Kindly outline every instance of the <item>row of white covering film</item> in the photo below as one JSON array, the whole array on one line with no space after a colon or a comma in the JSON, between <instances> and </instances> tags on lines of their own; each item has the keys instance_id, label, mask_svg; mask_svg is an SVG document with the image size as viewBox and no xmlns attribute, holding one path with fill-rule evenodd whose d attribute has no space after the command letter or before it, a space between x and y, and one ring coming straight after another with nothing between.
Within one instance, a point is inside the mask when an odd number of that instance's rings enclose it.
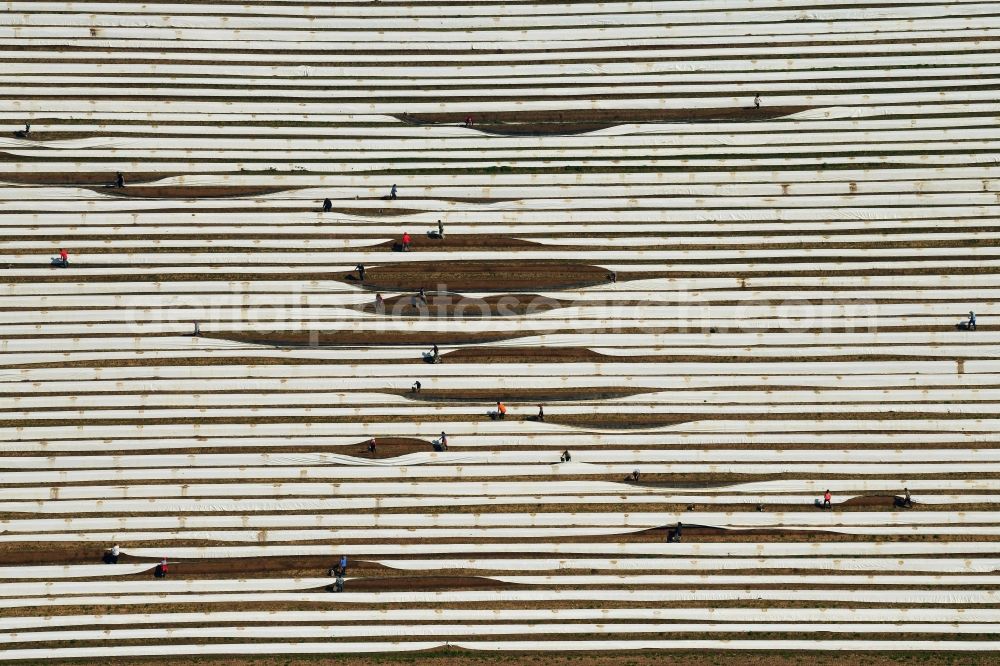
<instances>
[{"instance_id":1,"label":"row of white covering film","mask_svg":"<svg viewBox=\"0 0 1000 666\"><path fill-rule=\"evenodd\" d=\"M11 1L0 16L0 519L0 661L148 662L165 656L220 664L276 656L295 666L335 652L345 665L391 662L396 651L420 661L494 651L516 666L554 650L649 666L675 654L766 652L761 662L791 666L799 652L877 652L887 663L989 664L1000 634L1000 418L1000 337L992 327L1000 297L1000 135L996 130L1000 17L985 1L717 0L581 3L274 2L260 4Z\"/></svg>"}]
</instances>

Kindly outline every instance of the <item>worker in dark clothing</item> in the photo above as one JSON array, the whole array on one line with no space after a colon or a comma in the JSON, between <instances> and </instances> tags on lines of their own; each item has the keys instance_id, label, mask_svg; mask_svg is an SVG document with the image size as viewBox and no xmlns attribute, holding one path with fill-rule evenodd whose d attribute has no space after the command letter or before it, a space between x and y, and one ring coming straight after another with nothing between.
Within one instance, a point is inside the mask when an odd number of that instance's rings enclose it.
<instances>
[{"instance_id":1,"label":"worker in dark clothing","mask_svg":"<svg viewBox=\"0 0 1000 666\"><path fill-rule=\"evenodd\" d=\"M115 183L115 187L119 188L123 188L125 184L124 177L122 172L118 171L116 174Z\"/></svg>"},{"instance_id":2,"label":"worker in dark clothing","mask_svg":"<svg viewBox=\"0 0 1000 666\"><path fill-rule=\"evenodd\" d=\"M154 571L154 578L164 578L167 576L168 568L168 563L166 558L163 558L160 563L155 566Z\"/></svg>"},{"instance_id":3,"label":"worker in dark clothing","mask_svg":"<svg viewBox=\"0 0 1000 666\"><path fill-rule=\"evenodd\" d=\"M668 536L668 542L680 542L682 535L682 523L678 522L673 530L671 530Z\"/></svg>"},{"instance_id":4,"label":"worker in dark clothing","mask_svg":"<svg viewBox=\"0 0 1000 666\"><path fill-rule=\"evenodd\" d=\"M761 98L760 94L757 94L754 99L754 104L756 109L759 109L761 105Z\"/></svg>"},{"instance_id":5,"label":"worker in dark clothing","mask_svg":"<svg viewBox=\"0 0 1000 666\"><path fill-rule=\"evenodd\" d=\"M367 449L370 455L374 456L376 454L377 448L376 442L375 438L370 438Z\"/></svg>"},{"instance_id":6,"label":"worker in dark clothing","mask_svg":"<svg viewBox=\"0 0 1000 666\"><path fill-rule=\"evenodd\" d=\"M397 192L398 192L396 183L391 186L390 193L390 199L394 199L393 200L397 199Z\"/></svg>"},{"instance_id":7,"label":"worker in dark clothing","mask_svg":"<svg viewBox=\"0 0 1000 666\"><path fill-rule=\"evenodd\" d=\"M536 420L540 422L544 422L545 420L543 405L539 404L538 407L538 413L536 419Z\"/></svg>"},{"instance_id":8,"label":"worker in dark clothing","mask_svg":"<svg viewBox=\"0 0 1000 666\"><path fill-rule=\"evenodd\" d=\"M970 310L969 315L969 319L967 325L967 330L976 330L977 325L976 322L976 316L974 312Z\"/></svg>"},{"instance_id":9,"label":"worker in dark clothing","mask_svg":"<svg viewBox=\"0 0 1000 666\"><path fill-rule=\"evenodd\" d=\"M355 268L358 274L358 279L363 282L365 278L365 266L362 264L358 264Z\"/></svg>"},{"instance_id":10,"label":"worker in dark clothing","mask_svg":"<svg viewBox=\"0 0 1000 666\"><path fill-rule=\"evenodd\" d=\"M380 313L384 311L384 299L381 294L382 293L377 293L375 299L375 310Z\"/></svg>"},{"instance_id":11,"label":"worker in dark clothing","mask_svg":"<svg viewBox=\"0 0 1000 666\"><path fill-rule=\"evenodd\" d=\"M415 381L411 388L411 392L415 393L419 393L421 390L422 386L421 382L418 380L416 381Z\"/></svg>"},{"instance_id":12,"label":"worker in dark clothing","mask_svg":"<svg viewBox=\"0 0 1000 666\"><path fill-rule=\"evenodd\" d=\"M568 450L564 450L560 457L560 462L567 462L571 461L571 456L569 451Z\"/></svg>"},{"instance_id":13,"label":"worker in dark clothing","mask_svg":"<svg viewBox=\"0 0 1000 666\"><path fill-rule=\"evenodd\" d=\"M332 202L330 198L325 198L323 202L322 207L323 212L332 212Z\"/></svg>"}]
</instances>

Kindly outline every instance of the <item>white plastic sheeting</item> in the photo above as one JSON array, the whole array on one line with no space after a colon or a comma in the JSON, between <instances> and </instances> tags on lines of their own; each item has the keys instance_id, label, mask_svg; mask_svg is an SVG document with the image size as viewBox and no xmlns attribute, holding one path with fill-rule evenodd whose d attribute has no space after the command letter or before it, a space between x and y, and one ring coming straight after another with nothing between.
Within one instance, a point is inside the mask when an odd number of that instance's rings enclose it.
<instances>
[{"instance_id":1,"label":"white plastic sheeting","mask_svg":"<svg viewBox=\"0 0 1000 666\"><path fill-rule=\"evenodd\" d=\"M159 517L135 516L112 518L12 519L0 521L0 525L7 534L65 530L219 528L272 528L286 526L387 528L402 527L415 530L425 527L508 527L522 529L537 527L599 526L604 527L656 527L681 521L697 525L723 525L735 527L889 525L951 525L988 524L996 519L996 513L989 511L929 511L884 513L867 511L831 511L813 512L780 511L772 512L721 513L708 511L611 513L595 511L575 513L523 513L510 511L469 514L432 513L327 515L321 516L307 514ZM135 500L136 510L145 503L141 500Z\"/></svg>"},{"instance_id":2,"label":"white plastic sheeting","mask_svg":"<svg viewBox=\"0 0 1000 666\"><path fill-rule=\"evenodd\" d=\"M164 604L170 603L309 602L341 605L364 604L435 603L524 603L558 601L625 601L642 603L663 602L663 589L628 590L613 589L488 590L417 592L355 592L334 595L322 591L305 593L289 592L170 594L0 598L0 608L52 607L69 606ZM952 589L946 590L851 590L805 589L786 590L751 588L717 590L675 588L671 593L690 601L770 601L843 602L859 604L890 604L991 605L997 603L1000 592L994 591Z\"/></svg>"},{"instance_id":3,"label":"white plastic sheeting","mask_svg":"<svg viewBox=\"0 0 1000 666\"><path fill-rule=\"evenodd\" d=\"M251 498L232 499L224 495L236 493L239 483L236 489L222 489L199 499L154 498L145 500L142 505L145 510L179 513L243 513L255 511L334 511L392 508L439 507L443 509L465 506L495 507L497 500L492 497L479 497L474 494L452 497L438 494L420 495L416 497L392 497L284 498L273 499ZM734 504L753 505L757 503L798 506L810 505L823 491L822 486L835 484L814 482L818 492L811 495L717 495L683 494L630 495L626 494L604 495L503 495L504 500L513 504L538 504L569 505L578 504L617 505L628 503L648 505L670 503ZM135 509L134 501L101 499L97 500L9 501L0 503L4 511L17 514L88 514ZM978 495L938 495L922 493L919 503L927 505L989 504L990 496ZM63 494L62 488L54 489L44 488L44 495ZM898 533L900 529L920 530L915 528L881 528L887 533ZM840 501L852 500L856 495L837 495ZM147 491L134 493L138 496L155 494ZM957 530L971 530L975 528L963 526ZM83 488L96 495L93 488ZM904 482L914 487L915 482Z\"/></svg>"},{"instance_id":4,"label":"white plastic sheeting","mask_svg":"<svg viewBox=\"0 0 1000 666\"><path fill-rule=\"evenodd\" d=\"M994 641L932 640L901 641L881 640L677 640L605 640L598 641L459 641L447 643L448 647L474 650L523 652L528 651L611 651L651 649L677 650L700 649L730 650L857 651L971 651L988 652L996 649ZM187 644L17 649L0 651L0 660L97 658L104 657L207 655L328 654L334 650L339 653L376 653L430 650L445 647L445 643L422 641L380 642L375 641L358 643L338 641L313 643L307 642L196 644Z\"/></svg>"},{"instance_id":5,"label":"white plastic sheeting","mask_svg":"<svg viewBox=\"0 0 1000 666\"><path fill-rule=\"evenodd\" d=\"M501 478L512 475L546 477L580 474L623 476L630 473L636 465L592 465L576 464L570 467L539 468L532 466L442 466L410 468L276 467L256 467L78 470L15 472L4 473L9 483L70 483L113 480L119 482L150 480L212 480L223 478L238 480L265 479L352 479ZM905 480L910 475L933 474L997 474L1000 470L1000 463L984 463L874 464L868 465L834 464L749 463L745 464L713 464L710 471L717 474L807 474L815 476L840 475L885 475ZM643 465L647 473L666 474L696 474L705 472L705 464L674 464L670 465Z\"/></svg>"},{"instance_id":6,"label":"white plastic sheeting","mask_svg":"<svg viewBox=\"0 0 1000 666\"><path fill-rule=\"evenodd\" d=\"M965 446L982 445L993 441L990 432L939 432L915 431L911 434L904 431L867 434L854 432L826 433L820 432L772 433L702 433L614 434L613 443L620 446L642 446L656 444L665 446L770 445L786 448L791 444L807 443L813 446L849 447L861 443L889 446L905 443L918 444L948 444L959 442ZM122 438L112 439L96 436L86 439L26 439L0 443L0 452L90 452L97 446L106 447L113 443L117 451L155 451L171 449L202 449L218 447L263 448L274 446L350 446L359 444L359 436L339 436L314 430L310 433L292 435L269 433L261 436L253 433L231 436L194 435L190 437L141 438ZM531 435L524 436L515 434L489 435L480 433L474 439L454 448L469 449L497 447L558 446L566 444L565 434ZM605 445L611 442L603 435L573 433L573 448ZM383 436L372 429L365 438Z\"/></svg>"},{"instance_id":7,"label":"white plastic sheeting","mask_svg":"<svg viewBox=\"0 0 1000 666\"><path fill-rule=\"evenodd\" d=\"M836 650L995 650L995 642L960 638L997 634L995 475L1000 338L989 327L997 296L991 220L997 217L995 98L1000 21L989 3L914 4L891 0L875 8L834 0L817 9L799 0L572 5L484 4L474 17L428 1L398 8L325 1L309 6L204 5L14 2L0 19L0 57L5 63L0 204L6 284L0 286L1 488L3 541L119 543L149 564L1 567L0 624L1 638L0 659L396 651L437 647L411 636L467 637L457 646L483 650L741 649ZM691 277L623 281L544 295L574 302L570 308L503 320L386 321L351 309L374 296L358 286L311 279L355 266L455 261L567 258L633 276L663 272ZM603 364L421 364L415 347L281 350L185 336L210 307L227 318L212 330L305 330L507 333L515 337L490 346L577 347L620 358ZM184 565L163 582L144 575L154 561L344 554L423 576L471 572L526 587L456 591L319 593L329 579L184 579ZM749 108L731 122L630 123L569 136L504 136L458 126L461 115L503 110L745 108L758 91L766 107L795 103L806 110L765 123ZM706 414L706 419L637 430L592 429L523 421L536 401L507 401L514 417L498 424L481 418L488 404L400 397L416 378L433 391L631 388L644 395L544 405L550 417L591 414ZM445 427L453 449L375 459L331 453L371 437L435 437ZM605 536L681 522L726 528L737 542L614 543ZM134 172L167 174L150 186L258 186L274 193L230 197L130 196ZM536 243L535 249L429 248L421 235L441 218L451 236L504 235ZM918 511L806 509L828 487L838 503L872 494L897 495L912 490ZM169 611L178 602L221 612L61 616L96 604ZM127 190L29 183L34 173L54 182L125 170ZM813 541L756 543L739 529L808 530ZM770 480L691 486L686 474L745 472ZM388 113L454 112L451 127L399 122ZM419 236L417 251L403 255L373 248L407 230ZM639 355L726 357L727 363L633 363ZM623 483L634 466L645 474L678 473L669 486ZM253 601L332 610L229 612ZM730 631L780 632L782 639L721 641L711 637ZM66 273L43 265L57 247L69 247L74 267ZM663 609L663 585L703 607ZM970 309L980 313L983 331L951 329ZM354 214L317 212L326 196ZM47 608L48 616L15 617L18 608ZM271 453L273 447L307 447L324 453ZM679 631L705 634L697 641L664 640ZM568 640L531 642L531 636L562 633ZM30 119L35 137L9 134ZM897 634L901 640L865 640L868 633ZM904 641L917 632L950 640ZM23 641L47 642L38 649L10 649ZM395 181L401 200L380 200ZM815 638L832 626L845 640ZM397 64L388 50L415 50ZM568 446L573 463L554 462Z\"/></svg>"},{"instance_id":8,"label":"white plastic sheeting","mask_svg":"<svg viewBox=\"0 0 1000 666\"><path fill-rule=\"evenodd\" d=\"M247 465L290 466L326 464L371 467L385 467L446 464L481 465L528 463L551 465L557 462L550 451L445 451L412 453L389 458L376 459L321 452L210 454L165 455L63 456L46 458L11 456L0 457L0 469L59 469L200 466L242 466ZM896 450L871 449L815 450L799 448L793 449L749 451L738 449L696 450L673 449L580 451L570 463L560 463L561 467L574 471L579 469L578 462L596 465L623 462L657 463L662 462L759 462L782 461L790 462L865 463L912 462L913 453ZM926 448L920 450L921 462L987 462L1000 460L1000 451L994 449Z\"/></svg>"},{"instance_id":9,"label":"white plastic sheeting","mask_svg":"<svg viewBox=\"0 0 1000 666\"><path fill-rule=\"evenodd\" d=\"M0 633L0 641L10 644L29 642L67 641L189 639L224 638L290 639L355 638L378 637L409 638L415 636L487 636L579 634L584 635L697 633L711 634L728 633L798 633L825 632L839 634L990 634L1000 630L1000 624L966 623L947 625L936 623L861 624L857 623L832 624L814 623L766 623L745 625L696 623L624 623L564 623L498 624L338 625L280 625L82 630L36 631L21 633Z\"/></svg>"},{"instance_id":10,"label":"white plastic sheeting","mask_svg":"<svg viewBox=\"0 0 1000 666\"><path fill-rule=\"evenodd\" d=\"M52 579L127 576L151 570L154 565L150 563L119 563L113 566L101 564L95 565L29 566L6 566L0 567L0 580L7 581L21 579ZM4 586L10 585L6 581Z\"/></svg>"},{"instance_id":11,"label":"white plastic sheeting","mask_svg":"<svg viewBox=\"0 0 1000 666\"><path fill-rule=\"evenodd\" d=\"M108 580L94 581L24 582L7 582L0 589L0 597L60 596L101 593L124 594L157 592L162 594L185 593L234 592L240 591L257 592L277 590L303 590L320 587L330 584L330 578L318 578L287 579L273 578L258 579L190 580L163 580L149 579L138 581ZM107 565L110 570L118 565ZM7 600L0 600L1 607Z\"/></svg>"},{"instance_id":12,"label":"white plastic sheeting","mask_svg":"<svg viewBox=\"0 0 1000 666\"><path fill-rule=\"evenodd\" d=\"M0 618L0 630L11 630L76 626L210 623L233 622L333 622L410 621L497 621L644 620L669 620L747 623L752 622L911 622L948 623L997 622L1000 617L996 609L982 608L904 608L797 608L793 609L771 608L694 608L647 607L643 608L477 609L437 608L358 610L349 609L297 611L211 611L192 613L171 613L33 616Z\"/></svg>"},{"instance_id":13,"label":"white plastic sheeting","mask_svg":"<svg viewBox=\"0 0 1000 666\"><path fill-rule=\"evenodd\" d=\"M360 554L369 555L407 555L470 553L513 553L617 555L651 555L685 557L713 556L728 557L764 557L787 556L819 558L835 555L858 555L873 556L904 555L997 554L997 545L989 542L861 542L761 543L745 542L731 543L585 543L526 542L522 543L426 543L404 544L258 546L202 547L170 547L170 558L223 558L320 555ZM138 557L162 557L159 549L126 547L122 552Z\"/></svg>"},{"instance_id":14,"label":"white plastic sheeting","mask_svg":"<svg viewBox=\"0 0 1000 666\"><path fill-rule=\"evenodd\" d=\"M492 559L486 558L464 559L436 559L376 560L379 565L401 570L436 571L460 569L478 571L542 571L563 570L646 571L665 570L684 571L699 570L708 572L699 577L716 579L718 570L797 569L855 572L933 572L943 574L968 573L994 573L1000 570L1000 558L922 558L918 557L894 558L854 558L846 557L801 559L777 557L745 558L734 557L718 558L693 558L689 557L661 558L654 557L634 558L623 557L609 558L574 557L557 559L545 558ZM951 576L942 576L939 580L948 580Z\"/></svg>"}]
</instances>

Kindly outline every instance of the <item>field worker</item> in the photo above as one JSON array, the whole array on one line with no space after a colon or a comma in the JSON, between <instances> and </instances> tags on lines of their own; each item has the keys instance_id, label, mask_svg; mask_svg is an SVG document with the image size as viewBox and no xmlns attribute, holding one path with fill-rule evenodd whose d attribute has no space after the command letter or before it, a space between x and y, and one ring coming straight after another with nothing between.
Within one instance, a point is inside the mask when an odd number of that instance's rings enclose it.
<instances>
[{"instance_id":1,"label":"field worker","mask_svg":"<svg viewBox=\"0 0 1000 666\"><path fill-rule=\"evenodd\" d=\"M375 437L369 440L368 447L368 452L374 456L376 452L377 448Z\"/></svg>"},{"instance_id":2,"label":"field worker","mask_svg":"<svg viewBox=\"0 0 1000 666\"><path fill-rule=\"evenodd\" d=\"M437 224L438 226L438 234L439 238L443 238L443 224L441 220L438 220Z\"/></svg>"},{"instance_id":3,"label":"field worker","mask_svg":"<svg viewBox=\"0 0 1000 666\"><path fill-rule=\"evenodd\" d=\"M348 561L346 555L342 555L339 565L340 567L340 575L346 575L346 569Z\"/></svg>"},{"instance_id":4,"label":"field worker","mask_svg":"<svg viewBox=\"0 0 1000 666\"><path fill-rule=\"evenodd\" d=\"M68 253L66 249L62 248L59 251L59 255L58 259L53 259L53 265L59 267L68 267Z\"/></svg>"},{"instance_id":5,"label":"field worker","mask_svg":"<svg viewBox=\"0 0 1000 666\"><path fill-rule=\"evenodd\" d=\"M155 567L154 572L154 577L159 578L164 578L167 576L168 568L168 563L166 558L164 557L159 564Z\"/></svg>"},{"instance_id":6,"label":"field worker","mask_svg":"<svg viewBox=\"0 0 1000 666\"><path fill-rule=\"evenodd\" d=\"M402 247L402 251L409 251L410 245L412 241L411 237L408 232L404 232L401 239Z\"/></svg>"},{"instance_id":7,"label":"field worker","mask_svg":"<svg viewBox=\"0 0 1000 666\"><path fill-rule=\"evenodd\" d=\"M332 202L330 198L325 198L323 202L322 207L323 212L328 212L332 211Z\"/></svg>"},{"instance_id":8,"label":"field worker","mask_svg":"<svg viewBox=\"0 0 1000 666\"><path fill-rule=\"evenodd\" d=\"M539 404L538 407L537 421L544 422L545 419L543 405Z\"/></svg>"},{"instance_id":9,"label":"field worker","mask_svg":"<svg viewBox=\"0 0 1000 666\"><path fill-rule=\"evenodd\" d=\"M359 263L355 268L358 274L359 281L364 281L365 277L365 270L366 270L364 265Z\"/></svg>"},{"instance_id":10,"label":"field worker","mask_svg":"<svg viewBox=\"0 0 1000 666\"><path fill-rule=\"evenodd\" d=\"M115 183L115 187L119 188L123 188L125 183L124 182L124 177L122 172L118 171L116 174Z\"/></svg>"},{"instance_id":11,"label":"field worker","mask_svg":"<svg viewBox=\"0 0 1000 666\"><path fill-rule=\"evenodd\" d=\"M411 388L411 392L415 393L419 393L421 391L422 385L421 383L418 379L417 382L416 380Z\"/></svg>"},{"instance_id":12,"label":"field worker","mask_svg":"<svg viewBox=\"0 0 1000 666\"><path fill-rule=\"evenodd\" d=\"M391 186L390 193L390 199L397 199L397 192L398 192L396 183Z\"/></svg>"},{"instance_id":13,"label":"field worker","mask_svg":"<svg viewBox=\"0 0 1000 666\"><path fill-rule=\"evenodd\" d=\"M831 491L828 489L824 492L823 503L824 508L832 508L832 498Z\"/></svg>"},{"instance_id":14,"label":"field worker","mask_svg":"<svg viewBox=\"0 0 1000 666\"><path fill-rule=\"evenodd\" d=\"M447 442L447 437L446 432L442 431L439 439L433 441L432 445L435 451L446 451L448 447Z\"/></svg>"},{"instance_id":15,"label":"field worker","mask_svg":"<svg viewBox=\"0 0 1000 666\"><path fill-rule=\"evenodd\" d=\"M970 310L969 314L969 318L967 326L967 330L976 330L976 316L974 312Z\"/></svg>"},{"instance_id":16,"label":"field worker","mask_svg":"<svg viewBox=\"0 0 1000 666\"><path fill-rule=\"evenodd\" d=\"M568 462L571 460L571 456L568 450L564 450L560 457L560 462Z\"/></svg>"},{"instance_id":17,"label":"field worker","mask_svg":"<svg viewBox=\"0 0 1000 666\"><path fill-rule=\"evenodd\" d=\"M499 420L504 420L506 415L507 409L503 402L497 401L497 412Z\"/></svg>"},{"instance_id":18,"label":"field worker","mask_svg":"<svg viewBox=\"0 0 1000 666\"><path fill-rule=\"evenodd\" d=\"M678 522L676 526L673 530L669 532L668 537L668 542L680 542L682 535L682 523Z\"/></svg>"},{"instance_id":19,"label":"field worker","mask_svg":"<svg viewBox=\"0 0 1000 666\"><path fill-rule=\"evenodd\" d=\"M754 97L754 102L755 108L759 109L761 105L761 98L759 93Z\"/></svg>"},{"instance_id":20,"label":"field worker","mask_svg":"<svg viewBox=\"0 0 1000 666\"><path fill-rule=\"evenodd\" d=\"M382 293L377 293L375 299L375 308L378 313L384 311L384 299L381 294Z\"/></svg>"}]
</instances>

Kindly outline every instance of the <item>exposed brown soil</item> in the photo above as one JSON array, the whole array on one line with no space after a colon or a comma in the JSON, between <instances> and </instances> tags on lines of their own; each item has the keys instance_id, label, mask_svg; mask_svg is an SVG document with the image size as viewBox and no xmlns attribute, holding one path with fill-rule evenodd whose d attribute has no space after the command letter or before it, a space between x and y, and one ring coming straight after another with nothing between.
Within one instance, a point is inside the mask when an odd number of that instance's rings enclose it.
<instances>
[{"instance_id":1,"label":"exposed brown soil","mask_svg":"<svg viewBox=\"0 0 1000 666\"><path fill-rule=\"evenodd\" d=\"M377 578L364 578L350 581L349 591L363 592L386 591L434 591L487 589L492 590L517 589L523 586L513 583L508 583L481 577L441 576L416 576L412 575Z\"/></svg>"},{"instance_id":2,"label":"exposed brown soil","mask_svg":"<svg viewBox=\"0 0 1000 666\"><path fill-rule=\"evenodd\" d=\"M500 341L516 337L518 333L468 333L457 331L450 331L445 333L324 330L315 329L306 331L230 331L214 333L203 331L203 337L229 340L282 347L307 346L319 347L324 346L408 345L417 345L429 347L434 344L468 344ZM414 349L414 358L420 359L420 350Z\"/></svg>"},{"instance_id":3,"label":"exposed brown soil","mask_svg":"<svg viewBox=\"0 0 1000 666\"><path fill-rule=\"evenodd\" d=\"M114 172L38 172L36 173L5 173L0 177L0 181L29 185L99 186L111 185L115 177ZM153 182L166 178L187 175L179 172L131 172L125 174L127 186L137 183L146 183Z\"/></svg>"},{"instance_id":4,"label":"exposed brown soil","mask_svg":"<svg viewBox=\"0 0 1000 666\"><path fill-rule=\"evenodd\" d=\"M606 283L608 279L608 270L587 264L568 262L524 261L483 262L479 261L451 261L444 264L421 262L380 265L367 269L364 283L369 289L382 290L414 290L422 288L438 291L467 291L516 292L524 290L547 290L574 289Z\"/></svg>"},{"instance_id":5,"label":"exposed brown soil","mask_svg":"<svg viewBox=\"0 0 1000 666\"><path fill-rule=\"evenodd\" d=\"M468 115L472 115L475 130L498 134L577 134L629 123L731 121L768 120L807 110L807 106L765 106L758 109L751 107L737 107L649 110L644 109L610 110L581 109L577 110L488 112L478 113L471 109L462 112L402 114L394 116L399 120L412 124L439 124L462 125Z\"/></svg>"},{"instance_id":6,"label":"exposed brown soil","mask_svg":"<svg viewBox=\"0 0 1000 666\"><path fill-rule=\"evenodd\" d=\"M448 234L443 238L431 238L425 234L423 228L409 229L412 240L409 252L434 251L488 250L540 249L546 246L527 240L501 235L490 236L488 242L481 235L469 234ZM399 242L399 237L389 242L373 246L391 249ZM371 236L361 236L367 239Z\"/></svg>"},{"instance_id":7,"label":"exposed brown soil","mask_svg":"<svg viewBox=\"0 0 1000 666\"><path fill-rule=\"evenodd\" d=\"M642 272L620 271L617 275L618 283L633 280L695 278L736 278L742 280L750 278L829 277L842 275L856 277L879 276L941 275L941 268L929 267L925 268L880 269L808 270L756 271L749 275L745 272L673 270ZM110 272L99 277L100 282L185 282L210 280L215 281L247 281L264 279L302 282L326 280L345 281L344 274L318 270L299 273L267 273L265 278L255 270L245 269L216 273L172 273L168 271L140 275ZM0 273L0 282L9 284L32 283L75 283L81 280L72 269L76 267L122 269L118 266L73 263L69 270L54 269L46 274L23 276L8 276ZM941 325L899 326L888 324L879 326L880 331L954 331L955 325ZM948 274L954 276L1000 274L1000 268L981 266L975 268L949 267ZM667 332L678 331L691 332L694 328L647 327L634 329L645 332ZM797 329L787 326L773 329L753 329L759 332L786 332ZM822 329L829 333L852 332L836 326ZM541 286L527 284L516 291L542 290ZM34 267L48 267L47 263L41 262ZM448 285L458 292L464 289ZM419 284L401 289L418 288ZM553 261L553 265L566 265ZM485 289L491 291L501 291L501 289ZM192 266L203 269L204 265Z\"/></svg>"},{"instance_id":8,"label":"exposed brown soil","mask_svg":"<svg viewBox=\"0 0 1000 666\"><path fill-rule=\"evenodd\" d=\"M385 299L381 309L377 309L374 302L359 308L363 311L393 317L405 316L436 317L459 317L480 318L494 316L518 316L547 311L561 307L565 304L554 299L532 294L513 294L502 296L492 296L484 299L448 292L426 292L424 300L416 293Z\"/></svg>"},{"instance_id":9,"label":"exposed brown soil","mask_svg":"<svg viewBox=\"0 0 1000 666\"><path fill-rule=\"evenodd\" d=\"M125 188L92 188L94 192L125 198L195 199L255 196L281 192L288 188L281 187L219 186L186 186L182 185L160 186L137 186L126 184Z\"/></svg>"},{"instance_id":10,"label":"exposed brown soil","mask_svg":"<svg viewBox=\"0 0 1000 666\"><path fill-rule=\"evenodd\" d=\"M818 411L814 413L783 413L780 406L776 406L772 412L745 414L741 413L738 406L718 409L715 413L696 413L650 414L646 415L622 414L562 415L549 417L548 421L583 428L648 428L674 425L686 422L724 420L735 419L753 421L797 420L809 421L844 420L868 420L886 422L919 419L944 420L969 418L968 414L958 413L922 413L918 411L896 412L865 412L861 409L853 413L832 413ZM857 431L866 432L871 429L859 427Z\"/></svg>"},{"instance_id":11,"label":"exposed brown soil","mask_svg":"<svg viewBox=\"0 0 1000 666\"><path fill-rule=\"evenodd\" d=\"M362 458L382 459L391 458L417 452L425 452L431 450L431 442L412 438L379 438L375 438L376 446L376 451L374 455L369 452L367 440L352 446L344 447L336 447L335 452Z\"/></svg>"},{"instance_id":12,"label":"exposed brown soil","mask_svg":"<svg viewBox=\"0 0 1000 666\"><path fill-rule=\"evenodd\" d=\"M480 652L449 647L436 650L396 654L339 654L334 650L327 654L310 656L288 655L213 657L181 657L159 656L152 658L140 657L61 660L63 664L102 664L106 666L261 666L390 666L494 666L499 663L509 666L594 666L662 666L664 659L663 652L650 650L586 652L580 651L565 652L525 653L512 652L496 653L488 651ZM811 651L804 652L692 650L670 650L669 664L677 666L845 666L843 654ZM852 666L911 666L918 663L924 666L995 666L995 654L987 652L850 652ZM47 664L52 662L40 661L23 663Z\"/></svg>"},{"instance_id":13,"label":"exposed brown soil","mask_svg":"<svg viewBox=\"0 0 1000 666\"><path fill-rule=\"evenodd\" d=\"M412 215L428 212L422 209L409 207L364 208L340 207L335 206L331 212L337 214L350 215L368 217L394 217ZM268 209L272 211L275 209Z\"/></svg>"},{"instance_id":14,"label":"exposed brown soil","mask_svg":"<svg viewBox=\"0 0 1000 666\"><path fill-rule=\"evenodd\" d=\"M545 363L570 362L608 362L609 357L587 349L577 348L527 347L494 348L488 347L476 347L459 349L444 354L443 358L448 362L474 363L481 362L485 359L503 359L502 362Z\"/></svg>"},{"instance_id":15,"label":"exposed brown soil","mask_svg":"<svg viewBox=\"0 0 1000 666\"><path fill-rule=\"evenodd\" d=\"M855 497L845 501L837 503L837 506L846 507L893 507L897 496L887 495L872 495L868 496L863 496Z\"/></svg>"},{"instance_id":16,"label":"exposed brown soil","mask_svg":"<svg viewBox=\"0 0 1000 666\"><path fill-rule=\"evenodd\" d=\"M639 389L591 387L574 388L504 389L500 391L493 389L432 389L424 388L418 395L408 391L391 392L400 395L430 402L478 402L491 401L499 399L511 402L542 403L553 402L570 402L584 400L605 400L642 394L649 391Z\"/></svg>"}]
</instances>

